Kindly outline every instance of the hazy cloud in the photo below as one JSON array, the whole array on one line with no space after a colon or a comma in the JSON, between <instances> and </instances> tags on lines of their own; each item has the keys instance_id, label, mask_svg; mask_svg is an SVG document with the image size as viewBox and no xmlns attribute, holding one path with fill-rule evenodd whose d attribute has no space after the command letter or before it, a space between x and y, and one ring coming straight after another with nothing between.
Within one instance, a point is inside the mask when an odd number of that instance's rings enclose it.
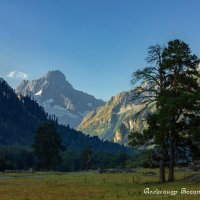
<instances>
[{"instance_id":1,"label":"hazy cloud","mask_svg":"<svg viewBox=\"0 0 200 200\"><path fill-rule=\"evenodd\" d=\"M19 79L26 79L31 75L29 74L24 73L22 72L16 71L12 71L8 73L6 77L10 78Z\"/></svg>"}]
</instances>

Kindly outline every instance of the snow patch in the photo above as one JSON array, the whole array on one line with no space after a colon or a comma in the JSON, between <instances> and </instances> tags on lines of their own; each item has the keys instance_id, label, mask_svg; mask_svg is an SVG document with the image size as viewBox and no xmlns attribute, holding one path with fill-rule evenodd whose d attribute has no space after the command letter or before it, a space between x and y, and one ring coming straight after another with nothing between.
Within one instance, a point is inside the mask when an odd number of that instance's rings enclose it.
<instances>
[{"instance_id":1,"label":"snow patch","mask_svg":"<svg viewBox=\"0 0 200 200\"><path fill-rule=\"evenodd\" d=\"M34 95L38 96L41 96L42 92L42 90L41 90Z\"/></svg>"},{"instance_id":2,"label":"snow patch","mask_svg":"<svg viewBox=\"0 0 200 200\"><path fill-rule=\"evenodd\" d=\"M67 116L74 119L78 119L79 117L76 115L71 113L64 108L58 105L54 105L52 108L52 112L57 116L60 117Z\"/></svg>"}]
</instances>

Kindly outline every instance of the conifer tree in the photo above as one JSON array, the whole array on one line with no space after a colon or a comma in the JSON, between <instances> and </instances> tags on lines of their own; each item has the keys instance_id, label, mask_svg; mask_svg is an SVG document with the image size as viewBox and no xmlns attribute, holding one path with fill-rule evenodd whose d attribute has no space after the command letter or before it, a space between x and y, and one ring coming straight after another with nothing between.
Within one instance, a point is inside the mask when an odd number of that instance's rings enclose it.
<instances>
[{"instance_id":1,"label":"conifer tree","mask_svg":"<svg viewBox=\"0 0 200 200\"><path fill-rule=\"evenodd\" d=\"M47 171L49 170L56 169L57 164L61 161L60 153L63 149L64 150L59 136L53 124L51 123L42 123L38 128L36 133L34 142L33 147L38 160L38 168L41 170Z\"/></svg>"},{"instance_id":2,"label":"conifer tree","mask_svg":"<svg viewBox=\"0 0 200 200\"><path fill-rule=\"evenodd\" d=\"M169 42L167 47L163 51L163 67L166 79L165 84L166 89L162 96L161 95L160 101L165 107L165 114L168 118L169 130L168 143L169 141L169 174L168 181L174 181L174 176L175 154L176 149L182 142L184 138L188 138L188 140L198 134L199 134L199 122L200 100L200 88L198 84L199 73L198 69L199 65L199 60L197 56L191 53L189 45L179 40L175 40Z\"/></svg>"},{"instance_id":3,"label":"conifer tree","mask_svg":"<svg viewBox=\"0 0 200 200\"><path fill-rule=\"evenodd\" d=\"M160 45L156 45L149 48L148 53L147 62L150 66L146 67L142 70L138 70L133 73L131 82L134 85L139 82L145 83L144 82L148 83L149 87L143 88L142 84L136 88L135 93L132 100L139 100L145 105L144 109L151 104L157 104L158 102L159 95L163 92L165 84L164 85L165 78L162 63L162 55L163 49ZM152 139L154 139L154 143L158 144L159 149L160 161L160 179L159 177L160 182L165 182L165 166L166 136L165 131L161 131L161 126L162 125L158 124L163 122L159 122L161 118L159 117L158 113L162 113L162 105L156 105L157 109L157 113L151 114L148 115L147 121L149 128L144 131L142 136L140 133L132 132L129 136L129 144L132 146L140 144L143 144Z\"/></svg>"},{"instance_id":4,"label":"conifer tree","mask_svg":"<svg viewBox=\"0 0 200 200\"><path fill-rule=\"evenodd\" d=\"M183 143L188 144L195 144L199 145L199 143L194 141L200 136L200 118L199 114L200 108L200 88L198 84L199 74L198 68L199 66L199 60L196 55L193 55L188 45L180 40L175 40L169 42L159 55L161 55L157 66L156 71L152 71L153 67L143 69L145 70L135 72L133 77L141 81L153 82L152 88L144 88L140 87L140 90L136 90L137 97L143 98L143 102L147 103L148 106L151 102L156 101L156 112L149 114L147 118L148 128L144 130L142 135L138 133L132 133L129 137L131 145L132 144L149 141L148 140L153 138L154 144L158 145L160 152L160 182L165 182L165 155L168 150L169 154L169 174L168 181L174 181L174 171L176 147L180 147ZM159 60L154 58L159 58L153 56L153 60ZM142 76L138 76L138 74L142 74Z\"/></svg>"}]
</instances>

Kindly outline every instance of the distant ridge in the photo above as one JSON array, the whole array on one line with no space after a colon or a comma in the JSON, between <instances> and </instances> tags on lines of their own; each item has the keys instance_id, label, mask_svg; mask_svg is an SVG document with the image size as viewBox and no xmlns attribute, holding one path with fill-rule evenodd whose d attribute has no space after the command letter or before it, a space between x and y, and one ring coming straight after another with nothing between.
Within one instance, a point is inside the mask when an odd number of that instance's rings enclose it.
<instances>
[{"instance_id":1,"label":"distant ridge","mask_svg":"<svg viewBox=\"0 0 200 200\"><path fill-rule=\"evenodd\" d=\"M134 130L135 131L140 131L144 129L147 125L145 119L146 116L149 112L154 110L154 105L149 105L146 109L142 109L145 107L141 104L140 99L132 101L131 100L135 93L134 89L126 92L122 92L111 98L105 105L91 112L86 116L78 127L78 129L86 134L98 136L99 138L117 143L123 144L127 145L128 141L127 137L129 132ZM141 87L150 87L149 83L144 83Z\"/></svg>"}]
</instances>

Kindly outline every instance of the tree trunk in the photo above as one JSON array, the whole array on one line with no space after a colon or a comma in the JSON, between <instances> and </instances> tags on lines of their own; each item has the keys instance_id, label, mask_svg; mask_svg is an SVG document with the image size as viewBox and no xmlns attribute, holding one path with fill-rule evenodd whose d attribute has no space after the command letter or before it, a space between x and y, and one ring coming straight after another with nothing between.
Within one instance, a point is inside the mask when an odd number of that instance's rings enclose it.
<instances>
[{"instance_id":1,"label":"tree trunk","mask_svg":"<svg viewBox=\"0 0 200 200\"><path fill-rule=\"evenodd\" d=\"M160 170L159 181L160 183L164 183L165 181L165 156L163 147L161 147L160 156Z\"/></svg>"},{"instance_id":2,"label":"tree trunk","mask_svg":"<svg viewBox=\"0 0 200 200\"><path fill-rule=\"evenodd\" d=\"M174 143L173 138L170 139L169 150L169 171L168 180L169 182L173 182L174 180L174 162L175 156Z\"/></svg>"}]
</instances>

